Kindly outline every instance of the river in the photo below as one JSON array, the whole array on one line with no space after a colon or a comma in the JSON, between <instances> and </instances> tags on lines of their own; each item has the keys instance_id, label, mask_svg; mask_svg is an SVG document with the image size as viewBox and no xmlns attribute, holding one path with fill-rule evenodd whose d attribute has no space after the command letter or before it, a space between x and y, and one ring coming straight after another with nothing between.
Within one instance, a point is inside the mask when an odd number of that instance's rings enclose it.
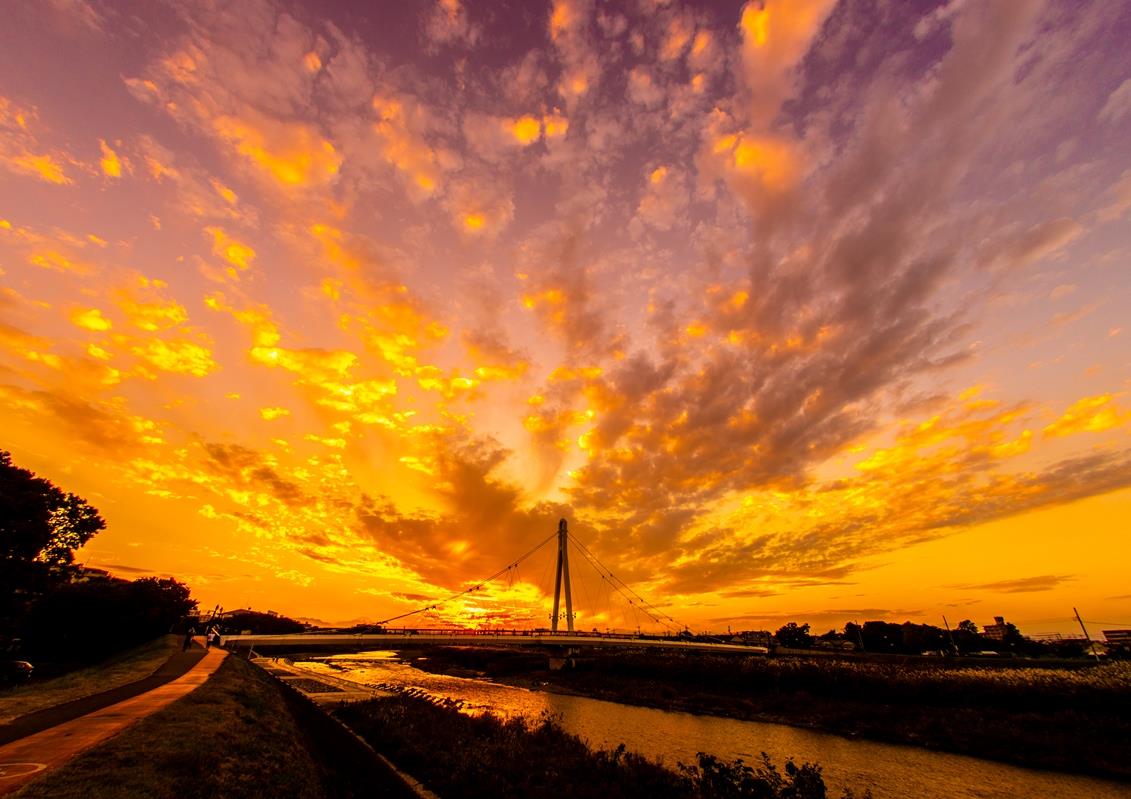
<instances>
[{"instance_id":1,"label":"river","mask_svg":"<svg viewBox=\"0 0 1131 799\"><path fill-rule=\"evenodd\" d=\"M694 763L697 752L708 752L728 761L738 758L755 765L764 751L780 769L788 758L821 764L830 797L839 797L844 786L853 788L859 796L867 786L876 799L1014 799L1018 797L1111 799L1131 797L1131 786L1107 780L1036 770L919 748L859 740L782 725L644 708L588 698L533 691L489 681L428 673L412 667L393 652L370 652L321 658L300 663L303 667L367 685L396 690L412 690L458 702L466 712L485 712L536 719L547 713L557 717L561 726L596 748L614 749L618 744L674 767L677 762Z\"/></svg>"}]
</instances>

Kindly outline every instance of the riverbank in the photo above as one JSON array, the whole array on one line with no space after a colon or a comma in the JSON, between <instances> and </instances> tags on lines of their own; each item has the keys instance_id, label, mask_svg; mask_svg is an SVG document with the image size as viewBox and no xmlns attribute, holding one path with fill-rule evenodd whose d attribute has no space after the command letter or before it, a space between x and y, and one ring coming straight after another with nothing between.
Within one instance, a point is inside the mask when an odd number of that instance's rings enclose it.
<instances>
[{"instance_id":1,"label":"riverbank","mask_svg":"<svg viewBox=\"0 0 1131 799\"><path fill-rule=\"evenodd\" d=\"M431 702L416 696L401 695L341 706L334 713L376 749L392 759L441 796L490 799L501 796L520 796L529 799L556 799L565 791L579 799L653 799L658 796L722 799L753 795L767 799L824 799L829 795L819 765L786 763L781 770L767 761L759 764L727 763L702 755L698 763L670 770L620 746L612 751L592 750L576 736L567 733L547 716L530 725L519 718L504 720L490 714L468 715L447 704ZM830 795L852 798L852 790Z\"/></svg>"},{"instance_id":2,"label":"riverbank","mask_svg":"<svg viewBox=\"0 0 1131 799\"><path fill-rule=\"evenodd\" d=\"M908 744L1035 768L1131 780L1124 741L1131 740L1131 664L1110 664L1085 670L941 668L932 665L882 664L795 658L760 658L734 659L676 655L605 654L583 659L575 670L548 672L544 655L503 650L450 648L433 650L411 661L419 669L458 676L484 676L510 685L646 707L781 724L890 743Z\"/></svg>"},{"instance_id":3,"label":"riverbank","mask_svg":"<svg viewBox=\"0 0 1131 799\"><path fill-rule=\"evenodd\" d=\"M221 796L260 797L288 796L298 799L351 799L384 790L383 796L406 796L403 785L393 777L345 763L329 742L298 721L280 686L261 670L237 658L229 656L205 684L183 698L145 718L104 743L88 749L58 769L44 775L15 795L19 799L130 799L141 796L156 799L190 799Z\"/></svg>"}]
</instances>

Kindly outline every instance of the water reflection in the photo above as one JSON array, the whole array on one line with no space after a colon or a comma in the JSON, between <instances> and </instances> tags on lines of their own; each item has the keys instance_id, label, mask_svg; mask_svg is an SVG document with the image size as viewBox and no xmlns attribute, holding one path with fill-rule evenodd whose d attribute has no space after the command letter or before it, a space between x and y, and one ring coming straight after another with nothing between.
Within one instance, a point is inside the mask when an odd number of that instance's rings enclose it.
<instances>
[{"instance_id":1,"label":"water reflection","mask_svg":"<svg viewBox=\"0 0 1131 799\"><path fill-rule=\"evenodd\" d=\"M551 694L504 685L481 679L425 673L400 660L396 652L370 652L310 660L304 666L375 687L418 692L458 702L465 712L484 712L535 719L548 712L558 717L563 727L596 747L612 748L623 742L630 749L673 766L678 762L694 762L697 751L708 752L725 759L756 761L765 750L780 768L787 758L821 763L832 797L847 785L859 793L868 786L876 799L1013 799L1017 797L1084 797L1103 799L1131 796L1131 787L1110 781L1021 768L978 759L908 747L856 740L779 725L641 708L581 697Z\"/></svg>"}]
</instances>

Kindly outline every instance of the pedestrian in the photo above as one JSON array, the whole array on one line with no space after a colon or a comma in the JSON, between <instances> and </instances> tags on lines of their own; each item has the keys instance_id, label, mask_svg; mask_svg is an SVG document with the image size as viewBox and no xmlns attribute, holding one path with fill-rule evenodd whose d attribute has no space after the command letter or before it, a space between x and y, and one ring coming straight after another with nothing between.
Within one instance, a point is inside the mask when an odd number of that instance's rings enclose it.
<instances>
[{"instance_id":1,"label":"pedestrian","mask_svg":"<svg viewBox=\"0 0 1131 799\"><path fill-rule=\"evenodd\" d=\"M195 627L189 626L186 631L182 651L187 651L192 644L192 640L196 633Z\"/></svg>"}]
</instances>

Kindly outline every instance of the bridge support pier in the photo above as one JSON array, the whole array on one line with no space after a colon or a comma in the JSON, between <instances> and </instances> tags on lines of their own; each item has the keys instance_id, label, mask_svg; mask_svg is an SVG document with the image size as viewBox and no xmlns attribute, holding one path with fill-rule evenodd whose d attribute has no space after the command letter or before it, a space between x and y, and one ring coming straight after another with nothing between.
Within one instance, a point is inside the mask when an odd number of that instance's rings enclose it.
<instances>
[{"instance_id":1,"label":"bridge support pier","mask_svg":"<svg viewBox=\"0 0 1131 799\"><path fill-rule=\"evenodd\" d=\"M548 653L549 671L558 671L572 669L576 667L577 663L578 648L574 647L555 647Z\"/></svg>"}]
</instances>

